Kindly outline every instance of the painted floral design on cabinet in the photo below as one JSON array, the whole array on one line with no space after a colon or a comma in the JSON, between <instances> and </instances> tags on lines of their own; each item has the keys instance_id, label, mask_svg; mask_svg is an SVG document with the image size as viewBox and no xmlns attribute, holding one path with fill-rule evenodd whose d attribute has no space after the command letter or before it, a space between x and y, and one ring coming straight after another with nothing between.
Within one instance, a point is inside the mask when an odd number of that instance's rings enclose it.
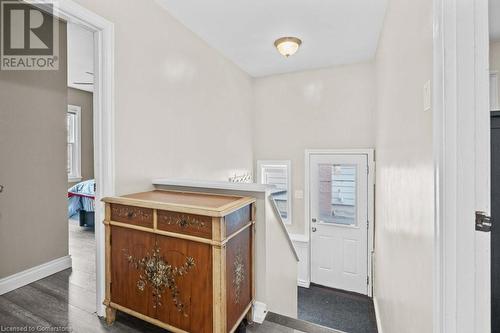
<instances>
[{"instance_id":1,"label":"painted floral design on cabinet","mask_svg":"<svg viewBox=\"0 0 500 333\"><path fill-rule=\"evenodd\" d=\"M243 283L245 279L246 269L241 248L238 248L233 265L233 281L232 281L234 289L235 295L235 304L239 304L243 286Z\"/></svg>"},{"instance_id":2,"label":"painted floral design on cabinet","mask_svg":"<svg viewBox=\"0 0 500 333\"><path fill-rule=\"evenodd\" d=\"M153 298L154 302L153 307L156 308L162 305L162 295L168 290L170 293L173 302L178 311L183 313L186 317L185 306L181 300L181 292L178 287L177 283L177 279L189 273L195 265L195 260L191 257L186 257L185 263L181 266L177 267L170 264L160 254L160 249L156 244L151 254L147 253L143 258L137 258L132 255L125 248L123 251L127 260L135 269L140 270L140 276L137 285L138 290L143 291L148 283L151 285L153 290Z\"/></svg>"}]
</instances>

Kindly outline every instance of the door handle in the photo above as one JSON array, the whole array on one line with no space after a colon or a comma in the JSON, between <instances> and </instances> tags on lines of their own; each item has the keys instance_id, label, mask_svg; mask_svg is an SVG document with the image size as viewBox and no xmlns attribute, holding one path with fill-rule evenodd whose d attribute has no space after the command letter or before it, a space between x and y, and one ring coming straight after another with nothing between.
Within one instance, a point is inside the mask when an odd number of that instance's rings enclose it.
<instances>
[{"instance_id":1,"label":"door handle","mask_svg":"<svg viewBox=\"0 0 500 333\"><path fill-rule=\"evenodd\" d=\"M0 185L0 192L1 194L4 190L5 186L4 185Z\"/></svg>"},{"instance_id":2,"label":"door handle","mask_svg":"<svg viewBox=\"0 0 500 333\"><path fill-rule=\"evenodd\" d=\"M489 215L488 217L485 212L477 211L476 210L475 226L475 230L478 231L486 232L490 232L492 227L492 219Z\"/></svg>"},{"instance_id":3,"label":"door handle","mask_svg":"<svg viewBox=\"0 0 500 333\"><path fill-rule=\"evenodd\" d=\"M317 228L316 227L312 227L312 232L316 232L317 230Z\"/></svg>"},{"instance_id":4,"label":"door handle","mask_svg":"<svg viewBox=\"0 0 500 333\"><path fill-rule=\"evenodd\" d=\"M317 219L316 218L312 218L312 222L315 223L317 222Z\"/></svg>"}]
</instances>

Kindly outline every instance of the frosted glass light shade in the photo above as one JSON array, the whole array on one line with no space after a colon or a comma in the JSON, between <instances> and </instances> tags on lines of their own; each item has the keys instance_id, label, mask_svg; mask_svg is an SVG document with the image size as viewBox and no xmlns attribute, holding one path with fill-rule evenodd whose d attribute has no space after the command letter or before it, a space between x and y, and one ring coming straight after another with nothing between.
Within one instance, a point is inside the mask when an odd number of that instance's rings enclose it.
<instances>
[{"instance_id":1,"label":"frosted glass light shade","mask_svg":"<svg viewBox=\"0 0 500 333\"><path fill-rule=\"evenodd\" d=\"M296 53L298 50L302 42L299 38L293 37L284 37L277 39L274 44L277 49L279 53L286 57L288 57Z\"/></svg>"}]
</instances>

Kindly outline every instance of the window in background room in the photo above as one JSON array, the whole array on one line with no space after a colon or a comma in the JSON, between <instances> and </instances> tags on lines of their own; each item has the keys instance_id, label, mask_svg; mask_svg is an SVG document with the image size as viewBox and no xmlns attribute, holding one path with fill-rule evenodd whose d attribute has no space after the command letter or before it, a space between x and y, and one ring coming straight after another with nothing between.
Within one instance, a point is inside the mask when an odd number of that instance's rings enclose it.
<instances>
[{"instance_id":1,"label":"window in background room","mask_svg":"<svg viewBox=\"0 0 500 333\"><path fill-rule=\"evenodd\" d=\"M81 108L78 106L68 105L67 118L67 164L68 182L77 182L82 179L81 172Z\"/></svg>"},{"instance_id":2,"label":"window in background room","mask_svg":"<svg viewBox=\"0 0 500 333\"><path fill-rule=\"evenodd\" d=\"M258 180L261 184L276 185L277 191L272 194L278 207L281 216L284 222L288 224L292 224L291 213L291 162L286 160L281 161L257 161L258 175Z\"/></svg>"}]
</instances>

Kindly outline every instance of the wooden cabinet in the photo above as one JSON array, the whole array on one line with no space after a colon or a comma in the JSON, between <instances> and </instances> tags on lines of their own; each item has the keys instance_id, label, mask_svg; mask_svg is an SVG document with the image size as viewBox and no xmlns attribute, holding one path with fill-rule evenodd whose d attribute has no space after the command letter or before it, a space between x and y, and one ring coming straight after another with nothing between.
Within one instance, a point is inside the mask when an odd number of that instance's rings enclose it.
<instances>
[{"instance_id":1,"label":"wooden cabinet","mask_svg":"<svg viewBox=\"0 0 500 333\"><path fill-rule=\"evenodd\" d=\"M106 204L105 226L106 230L106 315L108 323L113 323L117 309L174 332L209 333L220 333L233 332L244 317L250 313L254 298L253 258L254 230L254 199L246 197L167 191L153 191L103 199Z\"/></svg>"}]
</instances>

